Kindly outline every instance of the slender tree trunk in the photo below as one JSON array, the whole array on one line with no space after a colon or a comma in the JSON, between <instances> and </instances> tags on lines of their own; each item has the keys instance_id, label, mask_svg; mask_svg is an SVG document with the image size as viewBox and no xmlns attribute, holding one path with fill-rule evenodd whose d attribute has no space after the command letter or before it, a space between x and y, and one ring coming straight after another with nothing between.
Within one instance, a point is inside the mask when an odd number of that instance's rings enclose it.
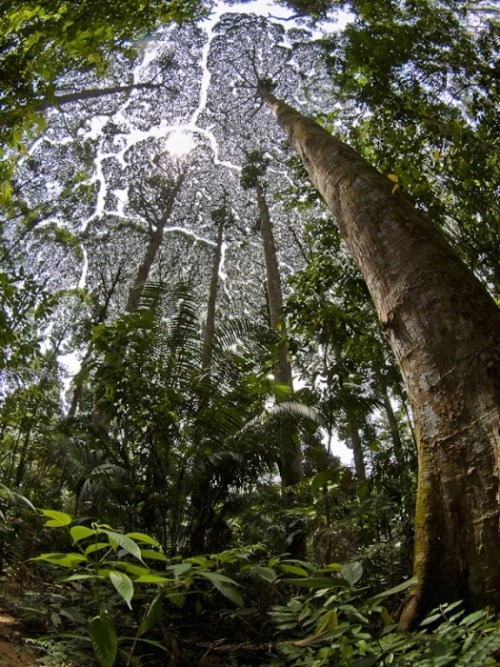
<instances>
[{"instance_id":1,"label":"slender tree trunk","mask_svg":"<svg viewBox=\"0 0 500 667\"><path fill-rule=\"evenodd\" d=\"M201 384L201 395L197 411L200 415L209 404L211 388L210 381L214 341L215 341L216 306L218 293L219 275L222 253L224 227L227 220L227 215L224 202L224 206L213 215L218 223L216 244L213 262L203 340L202 361L203 378ZM215 520L213 495L211 491L212 481L209 476L205 476L191 493L191 504L194 510L190 528L189 543L191 553L203 553L207 546L207 530ZM201 437L200 426L196 423L193 440L196 449L201 448Z\"/></svg>"},{"instance_id":2,"label":"slender tree trunk","mask_svg":"<svg viewBox=\"0 0 500 667\"><path fill-rule=\"evenodd\" d=\"M349 435L353 451L354 463L356 476L359 481L366 481L366 473L362 442L358 427L352 416L348 414L347 417Z\"/></svg>"},{"instance_id":3,"label":"slender tree trunk","mask_svg":"<svg viewBox=\"0 0 500 667\"><path fill-rule=\"evenodd\" d=\"M402 469L404 468L405 464L403 449L398 422L392 406L387 387L381 379L379 382L380 393L386 414L393 445L394 455L398 465Z\"/></svg>"},{"instance_id":4,"label":"slender tree trunk","mask_svg":"<svg viewBox=\"0 0 500 667\"><path fill-rule=\"evenodd\" d=\"M399 192L393 193L392 184L352 149L335 139L315 122L302 116L259 85L259 94L275 115L306 167L313 183L324 197L345 240L368 285L378 316L400 366L412 407L418 443L419 475L417 498L414 572L419 579L404 609L400 624L405 628L436 603L462 598L470 606L500 608L499 464L500 460L500 311L492 299L424 215L414 209Z\"/></svg>"},{"instance_id":5,"label":"slender tree trunk","mask_svg":"<svg viewBox=\"0 0 500 667\"><path fill-rule=\"evenodd\" d=\"M347 429L353 452L354 465L356 477L360 481L366 481L366 468L365 464L362 440L360 434L358 421L354 412L346 400L344 408L345 415L347 423ZM342 351L341 347L337 342L333 341L332 347L336 364L336 371L338 378L340 387L345 386L346 379L344 369L342 357Z\"/></svg>"},{"instance_id":6,"label":"slender tree trunk","mask_svg":"<svg viewBox=\"0 0 500 667\"><path fill-rule=\"evenodd\" d=\"M161 219L157 222L156 229L152 229L149 242L141 264L138 269L134 283L129 293L128 300L126 306L126 311L132 313L137 311L140 299L144 290L144 287L149 278L152 267L155 261L163 240L164 230L167 223L171 216L176 199L183 184L186 175L184 171L178 177L168 197Z\"/></svg>"},{"instance_id":7,"label":"slender tree trunk","mask_svg":"<svg viewBox=\"0 0 500 667\"><path fill-rule=\"evenodd\" d=\"M277 358L274 369L276 382L289 388L291 396L293 389L292 369L289 357L286 328L283 318L283 301L282 286L272 225L268 206L260 180L256 179L256 192L261 224L261 233L265 258L270 326L280 335L280 341ZM284 420L281 431L280 470L284 501L288 504L293 506L293 497L290 493L290 488L299 483L303 476L301 449L296 424L291 420ZM289 546L291 555L295 558L304 558L306 553L306 538L303 526L296 523L291 529L293 536Z\"/></svg>"},{"instance_id":8,"label":"slender tree trunk","mask_svg":"<svg viewBox=\"0 0 500 667\"><path fill-rule=\"evenodd\" d=\"M208 298L207 311L203 341L203 368L209 373L211 367L213 347L215 336L216 306L218 290L219 274L222 255L222 250L224 227L226 220L226 216L225 209L219 212L216 244L212 268L212 272Z\"/></svg>"}]
</instances>

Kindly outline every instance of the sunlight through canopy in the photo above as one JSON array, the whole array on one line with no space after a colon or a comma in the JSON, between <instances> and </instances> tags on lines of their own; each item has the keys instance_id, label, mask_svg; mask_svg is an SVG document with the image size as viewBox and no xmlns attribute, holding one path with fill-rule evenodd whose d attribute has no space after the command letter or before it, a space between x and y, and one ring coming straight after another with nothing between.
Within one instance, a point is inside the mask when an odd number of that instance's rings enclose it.
<instances>
[{"instance_id":1,"label":"sunlight through canopy","mask_svg":"<svg viewBox=\"0 0 500 667\"><path fill-rule=\"evenodd\" d=\"M175 129L169 133L166 139L165 147L168 153L176 157L182 157L186 155L194 149L196 145L194 138L193 133L179 128L180 129Z\"/></svg>"}]
</instances>

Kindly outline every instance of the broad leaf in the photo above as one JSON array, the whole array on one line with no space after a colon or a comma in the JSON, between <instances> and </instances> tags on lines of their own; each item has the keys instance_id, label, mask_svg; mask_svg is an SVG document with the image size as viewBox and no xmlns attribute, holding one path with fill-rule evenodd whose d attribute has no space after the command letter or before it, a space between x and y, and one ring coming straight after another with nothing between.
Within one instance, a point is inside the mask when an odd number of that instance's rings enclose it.
<instances>
[{"instance_id":1,"label":"broad leaf","mask_svg":"<svg viewBox=\"0 0 500 667\"><path fill-rule=\"evenodd\" d=\"M142 635L148 632L156 623L160 619L162 615L163 609L163 593L158 593L155 597L150 604L148 608L145 616L141 624L139 631L139 635Z\"/></svg>"},{"instance_id":2,"label":"broad leaf","mask_svg":"<svg viewBox=\"0 0 500 667\"><path fill-rule=\"evenodd\" d=\"M89 623L89 632L94 652L98 660L101 667L113 667L116 658L117 648L117 635L113 619L107 610L101 609L100 615L92 619Z\"/></svg>"},{"instance_id":3,"label":"broad leaf","mask_svg":"<svg viewBox=\"0 0 500 667\"><path fill-rule=\"evenodd\" d=\"M125 535L116 532L111 530L104 530L100 529L99 532L107 535L112 546L119 546L127 552L139 560L142 561L141 551L138 545L131 539Z\"/></svg>"},{"instance_id":4,"label":"broad leaf","mask_svg":"<svg viewBox=\"0 0 500 667\"><path fill-rule=\"evenodd\" d=\"M110 579L113 584L115 588L124 600L130 609L132 609L131 603L134 593L134 589L133 584L131 580L125 573L117 571L112 571L109 575Z\"/></svg>"},{"instance_id":5,"label":"broad leaf","mask_svg":"<svg viewBox=\"0 0 500 667\"><path fill-rule=\"evenodd\" d=\"M341 566L340 571L341 576L347 581L349 585L353 586L361 579L363 572L362 564L359 562L351 562L353 563L348 563Z\"/></svg>"},{"instance_id":6,"label":"broad leaf","mask_svg":"<svg viewBox=\"0 0 500 667\"><path fill-rule=\"evenodd\" d=\"M161 546L159 542L153 538L145 534L137 532L126 533L126 536L138 542L142 542L159 548Z\"/></svg>"},{"instance_id":7,"label":"broad leaf","mask_svg":"<svg viewBox=\"0 0 500 667\"><path fill-rule=\"evenodd\" d=\"M68 554L60 553L51 553L47 554L43 554L35 558L29 559L35 561L42 561L63 567L76 568L80 566L83 562L87 562L87 558L81 554L72 553Z\"/></svg>"},{"instance_id":8,"label":"broad leaf","mask_svg":"<svg viewBox=\"0 0 500 667\"><path fill-rule=\"evenodd\" d=\"M267 567L259 566L255 566L254 570L257 575L262 579L270 583L276 582L277 577L276 572L272 569Z\"/></svg>"},{"instance_id":9,"label":"broad leaf","mask_svg":"<svg viewBox=\"0 0 500 667\"><path fill-rule=\"evenodd\" d=\"M142 558L157 560L165 562L169 562L169 559L162 553L161 552L148 549L141 549L141 552Z\"/></svg>"},{"instance_id":10,"label":"broad leaf","mask_svg":"<svg viewBox=\"0 0 500 667\"><path fill-rule=\"evenodd\" d=\"M70 530L70 534L73 540L73 544L74 544L82 540L90 537L94 537L96 535L96 531L91 529L84 526L73 526Z\"/></svg>"},{"instance_id":11,"label":"broad leaf","mask_svg":"<svg viewBox=\"0 0 500 667\"><path fill-rule=\"evenodd\" d=\"M73 520L71 516L66 513L61 512L53 510L42 509L41 511L43 515L49 519L44 524L45 527L62 527L67 526L71 524Z\"/></svg>"},{"instance_id":12,"label":"broad leaf","mask_svg":"<svg viewBox=\"0 0 500 667\"><path fill-rule=\"evenodd\" d=\"M309 578L283 579L282 582L288 584L309 589L326 589L347 586L348 584L344 579L324 577L307 577Z\"/></svg>"}]
</instances>

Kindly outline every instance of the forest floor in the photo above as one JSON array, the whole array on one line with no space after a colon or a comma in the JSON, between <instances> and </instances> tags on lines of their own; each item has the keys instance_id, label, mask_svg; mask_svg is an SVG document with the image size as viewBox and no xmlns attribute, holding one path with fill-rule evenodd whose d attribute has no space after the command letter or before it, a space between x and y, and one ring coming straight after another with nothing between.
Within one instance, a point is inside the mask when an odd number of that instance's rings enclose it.
<instances>
[{"instance_id":1,"label":"forest floor","mask_svg":"<svg viewBox=\"0 0 500 667\"><path fill-rule=\"evenodd\" d=\"M51 642L45 642L43 638L47 631L41 617L41 609L39 616L33 598L33 594L37 587L37 583L26 579L22 584L17 576L13 577L11 573L7 572L0 579L0 667L75 667L73 663L52 653Z\"/></svg>"}]
</instances>

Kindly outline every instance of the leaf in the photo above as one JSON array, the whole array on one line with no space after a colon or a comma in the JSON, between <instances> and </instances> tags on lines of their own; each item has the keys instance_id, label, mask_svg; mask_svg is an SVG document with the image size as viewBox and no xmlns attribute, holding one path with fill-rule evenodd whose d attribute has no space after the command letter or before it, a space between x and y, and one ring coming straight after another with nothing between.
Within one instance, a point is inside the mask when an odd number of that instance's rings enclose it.
<instances>
[{"instance_id":1,"label":"leaf","mask_svg":"<svg viewBox=\"0 0 500 667\"><path fill-rule=\"evenodd\" d=\"M73 544L74 544L82 540L96 535L96 531L91 529L84 526L73 526L70 530L70 534L73 540Z\"/></svg>"},{"instance_id":2,"label":"leaf","mask_svg":"<svg viewBox=\"0 0 500 667\"><path fill-rule=\"evenodd\" d=\"M307 578L287 579L283 579L282 582L288 584L310 589L326 589L350 585L343 579L338 578L316 577L309 577Z\"/></svg>"},{"instance_id":3,"label":"leaf","mask_svg":"<svg viewBox=\"0 0 500 667\"><path fill-rule=\"evenodd\" d=\"M142 558L152 559L161 561L165 562L169 562L169 558L168 558L162 553L161 552L148 549L141 549L141 552Z\"/></svg>"},{"instance_id":4,"label":"leaf","mask_svg":"<svg viewBox=\"0 0 500 667\"><path fill-rule=\"evenodd\" d=\"M371 603L375 601L401 592L407 589L413 585L417 582L417 578L414 577L392 588L382 592L374 596L368 600L368 603Z\"/></svg>"},{"instance_id":5,"label":"leaf","mask_svg":"<svg viewBox=\"0 0 500 667\"><path fill-rule=\"evenodd\" d=\"M175 565L169 566L167 569L172 571L172 573L177 580L184 574L192 569L192 563L180 563Z\"/></svg>"},{"instance_id":6,"label":"leaf","mask_svg":"<svg viewBox=\"0 0 500 667\"><path fill-rule=\"evenodd\" d=\"M354 585L361 579L363 572L363 568L361 562L351 562L353 563L348 563L341 566L340 571L341 576L347 581L350 586Z\"/></svg>"},{"instance_id":7,"label":"leaf","mask_svg":"<svg viewBox=\"0 0 500 667\"><path fill-rule=\"evenodd\" d=\"M297 566L285 564L279 564L280 569L285 572L292 574L295 574L302 577L306 577L309 573L308 571L304 569Z\"/></svg>"},{"instance_id":8,"label":"leaf","mask_svg":"<svg viewBox=\"0 0 500 667\"><path fill-rule=\"evenodd\" d=\"M85 555L88 555L96 552L103 549L109 549L110 545L109 543L105 542L100 542L89 545L85 550Z\"/></svg>"},{"instance_id":9,"label":"leaf","mask_svg":"<svg viewBox=\"0 0 500 667\"><path fill-rule=\"evenodd\" d=\"M87 562L87 559L84 555L75 553L66 554L60 553L51 553L47 554L43 554L35 558L29 559L35 561L42 561L63 567L76 568L80 566L83 562Z\"/></svg>"},{"instance_id":10,"label":"leaf","mask_svg":"<svg viewBox=\"0 0 500 667\"><path fill-rule=\"evenodd\" d=\"M293 645L299 647L305 647L313 644L324 637L328 634L328 630L323 630L323 631L316 633L313 635L308 636L303 639L293 642Z\"/></svg>"},{"instance_id":11,"label":"leaf","mask_svg":"<svg viewBox=\"0 0 500 667\"><path fill-rule=\"evenodd\" d=\"M71 524L73 520L71 516L66 513L61 512L53 510L42 509L41 511L43 515L50 519L44 523L44 527L63 527Z\"/></svg>"},{"instance_id":12,"label":"leaf","mask_svg":"<svg viewBox=\"0 0 500 667\"><path fill-rule=\"evenodd\" d=\"M160 619L162 615L163 609L163 595L160 591L155 597L150 604L140 626L139 635L142 635L148 632L156 623Z\"/></svg>"},{"instance_id":13,"label":"leaf","mask_svg":"<svg viewBox=\"0 0 500 667\"><path fill-rule=\"evenodd\" d=\"M131 580L125 573L117 571L111 571L109 575L110 579L118 593L119 593L130 609L132 609L131 603L134 593L134 589L133 584Z\"/></svg>"},{"instance_id":14,"label":"leaf","mask_svg":"<svg viewBox=\"0 0 500 667\"><path fill-rule=\"evenodd\" d=\"M161 546L159 542L153 538L145 534L137 532L132 532L125 535L137 542L143 542L152 546L160 548Z\"/></svg>"},{"instance_id":15,"label":"leaf","mask_svg":"<svg viewBox=\"0 0 500 667\"><path fill-rule=\"evenodd\" d=\"M225 575L217 573L205 571L201 571L196 573L210 580L214 586L220 593L240 607L244 607L244 602L242 597L238 591L233 587L238 585L235 581Z\"/></svg>"},{"instance_id":16,"label":"leaf","mask_svg":"<svg viewBox=\"0 0 500 667\"><path fill-rule=\"evenodd\" d=\"M324 631L336 629L339 625L337 612L334 610L329 610L320 620L316 628L316 633L323 633Z\"/></svg>"},{"instance_id":17,"label":"leaf","mask_svg":"<svg viewBox=\"0 0 500 667\"><path fill-rule=\"evenodd\" d=\"M254 569L255 573L262 579L270 583L276 582L277 577L276 573L272 568L260 566L256 565Z\"/></svg>"},{"instance_id":18,"label":"leaf","mask_svg":"<svg viewBox=\"0 0 500 667\"><path fill-rule=\"evenodd\" d=\"M74 574L67 577L62 580L62 581L67 582L72 581L76 581L95 578L101 578L94 574L85 574L81 573L83 574Z\"/></svg>"},{"instance_id":19,"label":"leaf","mask_svg":"<svg viewBox=\"0 0 500 667\"><path fill-rule=\"evenodd\" d=\"M173 580L169 578L160 575L152 574L147 574L145 575L141 575L135 579L135 583L163 583L172 582Z\"/></svg>"},{"instance_id":20,"label":"leaf","mask_svg":"<svg viewBox=\"0 0 500 667\"><path fill-rule=\"evenodd\" d=\"M186 598L185 594L181 593L177 591L172 591L167 594L167 598L176 606L181 610L184 606Z\"/></svg>"},{"instance_id":21,"label":"leaf","mask_svg":"<svg viewBox=\"0 0 500 667\"><path fill-rule=\"evenodd\" d=\"M392 173L388 175L388 179L395 183L398 183L399 181L399 177L395 174Z\"/></svg>"},{"instance_id":22,"label":"leaf","mask_svg":"<svg viewBox=\"0 0 500 667\"><path fill-rule=\"evenodd\" d=\"M89 633L94 651L101 667L112 667L116 659L117 647L117 635L113 619L107 611L101 608L100 615L93 618L89 623Z\"/></svg>"},{"instance_id":23,"label":"leaf","mask_svg":"<svg viewBox=\"0 0 500 667\"><path fill-rule=\"evenodd\" d=\"M131 539L125 535L116 532L111 530L107 530L99 529L98 533L103 533L107 535L112 546L118 545L127 552L139 560L142 561L141 551L138 545Z\"/></svg>"}]
</instances>

